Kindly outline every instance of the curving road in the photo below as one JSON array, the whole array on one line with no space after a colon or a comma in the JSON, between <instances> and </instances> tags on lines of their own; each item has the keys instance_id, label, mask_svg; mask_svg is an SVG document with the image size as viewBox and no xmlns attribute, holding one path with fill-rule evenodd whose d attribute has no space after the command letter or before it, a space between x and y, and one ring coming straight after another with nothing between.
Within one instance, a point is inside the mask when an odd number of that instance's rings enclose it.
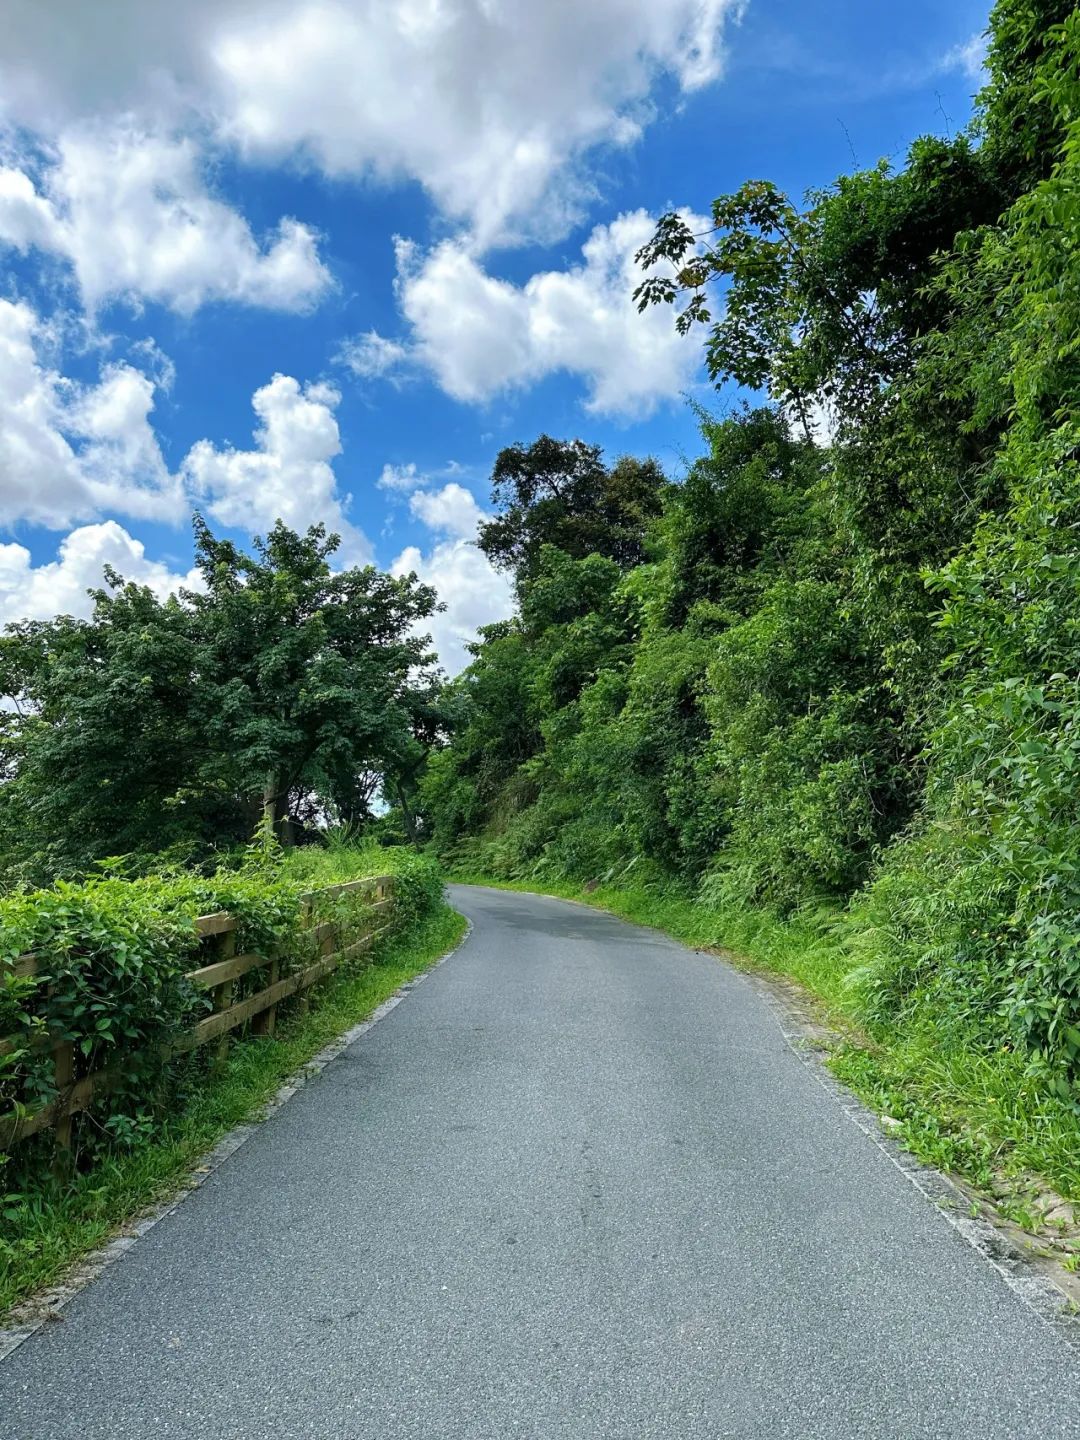
<instances>
[{"instance_id":1,"label":"curving road","mask_svg":"<svg viewBox=\"0 0 1080 1440\"><path fill-rule=\"evenodd\" d=\"M583 907L531 896L455 887L454 898L476 927L465 946L265 1124L205 1184L69 1305L64 1323L47 1326L0 1364L0 1436L5 1440L509 1440L752 1440L1028 1440L1080 1436L1078 1355L1018 1297L851 1121L786 1044L771 1010L747 981L717 961Z\"/></svg>"}]
</instances>

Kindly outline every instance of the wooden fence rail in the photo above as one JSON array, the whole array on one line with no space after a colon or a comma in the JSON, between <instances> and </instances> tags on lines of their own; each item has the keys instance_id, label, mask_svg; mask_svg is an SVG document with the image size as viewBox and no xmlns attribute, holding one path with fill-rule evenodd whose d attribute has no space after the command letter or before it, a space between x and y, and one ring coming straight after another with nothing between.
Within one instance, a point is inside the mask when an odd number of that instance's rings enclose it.
<instances>
[{"instance_id":1,"label":"wooden fence rail","mask_svg":"<svg viewBox=\"0 0 1080 1440\"><path fill-rule=\"evenodd\" d=\"M239 921L225 911L197 918L195 925L208 962L187 973L187 979L211 994L213 1010L161 1048L165 1059L217 1042L213 1065L224 1064L232 1032L247 1024L257 1034L273 1034L278 1004L293 994L304 998L312 985L328 976L344 961L365 953L389 926L389 921L368 929L340 949L334 950L341 926L334 920L304 926L304 933L312 937L320 957L301 970L280 977L281 955L235 954ZM75 1080L76 1052L73 1043L44 1034L30 1037L0 1036L0 1055L24 1051L52 1050L56 1099L32 1111L21 1106L0 1116L0 1150L7 1148L52 1127L59 1156L72 1147L72 1119L123 1080L123 1059ZM393 906L393 877L389 875L362 879L314 891L302 897L305 914L310 914L314 901L354 893L372 897L364 918L376 922ZM235 982L255 969L268 971L263 989L236 1002ZM14 974L31 978L40 971L37 956L26 955L13 962Z\"/></svg>"}]
</instances>

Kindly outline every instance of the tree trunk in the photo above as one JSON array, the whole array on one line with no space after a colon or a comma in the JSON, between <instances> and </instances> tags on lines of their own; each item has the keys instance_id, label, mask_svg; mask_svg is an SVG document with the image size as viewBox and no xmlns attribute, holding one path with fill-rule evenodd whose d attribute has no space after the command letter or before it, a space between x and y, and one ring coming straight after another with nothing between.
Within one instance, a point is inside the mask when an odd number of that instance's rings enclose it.
<instances>
[{"instance_id":1,"label":"tree trunk","mask_svg":"<svg viewBox=\"0 0 1080 1440\"><path fill-rule=\"evenodd\" d=\"M292 828L288 820L287 809L287 794L282 791L278 775L274 772L268 772L264 785L262 803L262 821L267 831L284 847L290 846L293 840Z\"/></svg>"},{"instance_id":2,"label":"tree trunk","mask_svg":"<svg viewBox=\"0 0 1080 1440\"><path fill-rule=\"evenodd\" d=\"M407 800L403 784L399 781L396 785L397 792L407 838L411 844L416 844L416 831L415 820Z\"/></svg>"}]
</instances>

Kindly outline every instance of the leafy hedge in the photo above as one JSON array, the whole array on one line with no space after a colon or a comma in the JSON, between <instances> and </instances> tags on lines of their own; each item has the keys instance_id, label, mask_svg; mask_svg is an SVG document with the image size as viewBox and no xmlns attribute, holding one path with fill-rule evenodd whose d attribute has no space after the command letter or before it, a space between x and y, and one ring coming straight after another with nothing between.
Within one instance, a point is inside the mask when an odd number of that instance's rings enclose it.
<instances>
[{"instance_id":1,"label":"leafy hedge","mask_svg":"<svg viewBox=\"0 0 1080 1440\"><path fill-rule=\"evenodd\" d=\"M168 1105L175 1072L206 1063L198 1054L166 1063L161 1052L165 1041L198 1020L211 1007L210 995L185 978L201 959L194 920L201 915L226 910L238 919L237 950L280 955L283 975L315 959L315 943L304 927L314 922L336 921L344 945L360 925L368 903L363 895L319 896L319 889L379 872L395 874L394 931L400 933L431 912L440 899L442 884L435 862L402 849L345 849L302 852L288 858L253 856L239 868L205 877L183 873L128 879L110 875L0 898L0 1034L16 1042L0 1051L0 1115L21 1104L34 1111L56 1096L52 1054L34 1042L46 1034L74 1044L77 1078L108 1067L118 1071L118 1086L96 1103L81 1123L80 1148L88 1155L103 1141L126 1140L152 1127L155 1108ZM17 977L8 963L30 952L37 958L36 974ZM237 997L262 987L265 981L255 973L237 982ZM310 918L303 916L303 896L313 891Z\"/></svg>"}]
</instances>

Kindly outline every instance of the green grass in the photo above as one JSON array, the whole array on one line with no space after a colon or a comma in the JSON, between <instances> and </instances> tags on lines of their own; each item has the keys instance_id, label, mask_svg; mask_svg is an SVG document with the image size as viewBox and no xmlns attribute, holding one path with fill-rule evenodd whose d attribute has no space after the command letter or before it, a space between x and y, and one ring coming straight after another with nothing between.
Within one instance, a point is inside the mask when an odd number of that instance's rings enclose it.
<instances>
[{"instance_id":1,"label":"green grass","mask_svg":"<svg viewBox=\"0 0 1080 1440\"><path fill-rule=\"evenodd\" d=\"M284 877L315 888L332 885L371 875L391 873L399 863L409 864L415 857L415 852L404 847L384 847L372 842L335 839L332 835L325 844L300 846L280 852L280 865Z\"/></svg>"},{"instance_id":2,"label":"green grass","mask_svg":"<svg viewBox=\"0 0 1080 1440\"><path fill-rule=\"evenodd\" d=\"M383 941L368 964L337 972L317 990L307 1013L283 1011L275 1037L243 1039L232 1044L226 1066L216 1078L201 1077L190 1089L183 1110L165 1121L136 1149L103 1157L93 1168L65 1185L36 1186L7 1203L0 1232L0 1316L19 1300L56 1281L72 1263L105 1241L113 1231L151 1204L176 1191L199 1158L233 1127L257 1114L286 1079L338 1035L370 1014L379 1004L457 944L465 930L466 920L443 903L406 933ZM334 883L332 865L321 863L318 878L322 884Z\"/></svg>"},{"instance_id":3,"label":"green grass","mask_svg":"<svg viewBox=\"0 0 1080 1440\"><path fill-rule=\"evenodd\" d=\"M800 986L822 1020L837 1034L827 1063L836 1076L879 1114L888 1114L901 1123L896 1135L918 1158L955 1174L994 1199L1004 1214L1037 1232L1037 1199L1047 1186L1068 1200L1080 1202L1080 1115L1026 1073L1025 1058L1012 1052L978 1049L940 1028L925 1006L901 1026L868 1028L860 1012L858 992L850 981L862 958L838 911L803 912L787 922L761 911L710 907L678 893L653 887L602 886L587 893L578 885L548 881L508 882L481 875L458 873L453 879L523 891L534 890L595 905L633 922L657 928L695 948L722 949L736 966L782 977Z\"/></svg>"}]
</instances>

